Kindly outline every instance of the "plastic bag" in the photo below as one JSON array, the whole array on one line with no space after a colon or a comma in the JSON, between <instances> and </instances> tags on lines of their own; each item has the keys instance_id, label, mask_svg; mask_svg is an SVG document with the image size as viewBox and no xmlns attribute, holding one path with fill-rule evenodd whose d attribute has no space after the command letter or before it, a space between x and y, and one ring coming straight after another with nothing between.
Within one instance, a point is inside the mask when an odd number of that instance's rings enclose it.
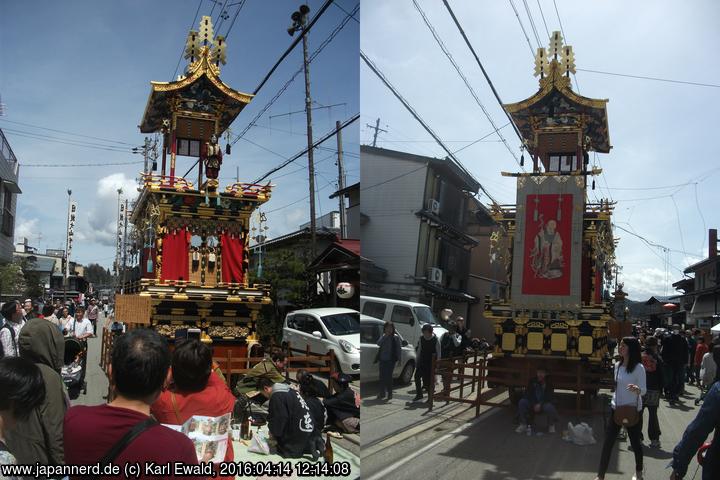
<instances>
[{"instance_id":1,"label":"plastic bag","mask_svg":"<svg viewBox=\"0 0 720 480\"><path fill-rule=\"evenodd\" d=\"M249 452L257 453L265 455L270 455L270 449L268 441L266 435L258 432L259 433L254 434L248 448Z\"/></svg>"},{"instance_id":2,"label":"plastic bag","mask_svg":"<svg viewBox=\"0 0 720 480\"><path fill-rule=\"evenodd\" d=\"M591 445L596 444L592 428L588 424L584 422L574 426L571 422L568 422L568 428L563 435L563 440L579 445Z\"/></svg>"}]
</instances>

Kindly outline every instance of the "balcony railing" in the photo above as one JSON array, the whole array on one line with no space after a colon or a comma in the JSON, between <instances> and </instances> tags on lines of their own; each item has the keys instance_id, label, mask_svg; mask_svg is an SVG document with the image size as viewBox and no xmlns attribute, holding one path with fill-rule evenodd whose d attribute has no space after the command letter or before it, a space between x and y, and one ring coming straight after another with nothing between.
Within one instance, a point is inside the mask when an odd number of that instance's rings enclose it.
<instances>
[{"instance_id":1,"label":"balcony railing","mask_svg":"<svg viewBox=\"0 0 720 480\"><path fill-rule=\"evenodd\" d=\"M0 128L0 157L7 162L11 167L14 174L17 178L19 165L17 159L6 138L4 134Z\"/></svg>"}]
</instances>

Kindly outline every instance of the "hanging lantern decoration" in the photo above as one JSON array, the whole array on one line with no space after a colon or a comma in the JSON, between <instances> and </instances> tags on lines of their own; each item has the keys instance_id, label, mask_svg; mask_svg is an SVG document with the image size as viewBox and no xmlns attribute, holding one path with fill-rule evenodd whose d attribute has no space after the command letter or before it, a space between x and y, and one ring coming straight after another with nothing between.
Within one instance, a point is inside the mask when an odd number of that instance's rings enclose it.
<instances>
[{"instance_id":1,"label":"hanging lantern decoration","mask_svg":"<svg viewBox=\"0 0 720 480\"><path fill-rule=\"evenodd\" d=\"M677 304L669 303L667 303L662 306L662 307L664 310L672 312L678 308L679 308Z\"/></svg>"},{"instance_id":2,"label":"hanging lantern decoration","mask_svg":"<svg viewBox=\"0 0 720 480\"><path fill-rule=\"evenodd\" d=\"M346 282L340 282L336 288L336 292L339 298L344 299L349 299L353 297L354 293L354 287L350 283Z\"/></svg>"}]
</instances>

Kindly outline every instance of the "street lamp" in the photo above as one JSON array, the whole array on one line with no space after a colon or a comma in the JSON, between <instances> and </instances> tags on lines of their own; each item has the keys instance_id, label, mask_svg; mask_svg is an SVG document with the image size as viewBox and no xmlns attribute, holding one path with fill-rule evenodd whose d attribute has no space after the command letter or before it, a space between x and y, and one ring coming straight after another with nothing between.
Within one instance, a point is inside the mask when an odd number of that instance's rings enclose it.
<instances>
[{"instance_id":1,"label":"street lamp","mask_svg":"<svg viewBox=\"0 0 720 480\"><path fill-rule=\"evenodd\" d=\"M287 30L288 34L292 37L297 31L302 31L303 54L305 81L305 105L307 124L308 162L309 180L310 216L311 244L312 257L315 258L316 254L316 229L315 206L315 185L314 181L315 173L314 167L312 121L311 106L310 83L307 38L306 26L308 13L311 9L306 5L301 5L291 16L293 23Z\"/></svg>"}]
</instances>

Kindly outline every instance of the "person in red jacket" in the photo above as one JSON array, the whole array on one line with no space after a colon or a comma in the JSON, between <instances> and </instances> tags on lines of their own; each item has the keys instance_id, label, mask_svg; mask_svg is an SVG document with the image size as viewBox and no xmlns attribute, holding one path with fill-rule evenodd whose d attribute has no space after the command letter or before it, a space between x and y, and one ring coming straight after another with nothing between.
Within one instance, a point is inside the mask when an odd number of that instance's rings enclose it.
<instances>
[{"instance_id":1,"label":"person in red jacket","mask_svg":"<svg viewBox=\"0 0 720 480\"><path fill-rule=\"evenodd\" d=\"M159 397L151 407L151 412L160 423L175 425L182 425L194 415L216 417L224 415L233 411L235 398L227 386L217 374L212 371L212 353L209 346L196 339L189 339L177 344L173 354L171 371L172 375L172 383ZM234 461L234 454L232 446L232 439L228 437L228 445L224 461L229 462ZM230 480L234 478L221 476L217 478Z\"/></svg>"}]
</instances>

